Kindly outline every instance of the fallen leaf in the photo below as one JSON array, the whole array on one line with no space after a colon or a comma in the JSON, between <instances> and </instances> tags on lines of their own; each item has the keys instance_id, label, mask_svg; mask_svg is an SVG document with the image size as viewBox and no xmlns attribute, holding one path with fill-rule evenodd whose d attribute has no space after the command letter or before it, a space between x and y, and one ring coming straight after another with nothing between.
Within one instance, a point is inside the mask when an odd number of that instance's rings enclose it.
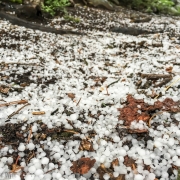
<instances>
[{"instance_id":1,"label":"fallen leaf","mask_svg":"<svg viewBox=\"0 0 180 180\"><path fill-rule=\"evenodd\" d=\"M179 102L175 102L171 99L170 98L166 98L163 102L159 101L159 100L154 103L154 105L150 105L146 103L145 103L143 99L136 99L131 95L129 94L127 97L126 107L125 105L123 108L119 108L120 114L119 118L120 120L124 120L124 125L129 126L132 124L130 123L136 120L139 121L141 120L147 123L152 115L151 113L160 110L167 111L178 112L180 109L178 106L179 104Z\"/></svg>"},{"instance_id":2,"label":"fallen leaf","mask_svg":"<svg viewBox=\"0 0 180 180\"><path fill-rule=\"evenodd\" d=\"M11 173L15 173L21 169L22 167L16 164L13 164L12 167Z\"/></svg>"},{"instance_id":3,"label":"fallen leaf","mask_svg":"<svg viewBox=\"0 0 180 180\"><path fill-rule=\"evenodd\" d=\"M167 72L171 73L173 68L174 67L167 67L166 70Z\"/></svg>"},{"instance_id":4,"label":"fallen leaf","mask_svg":"<svg viewBox=\"0 0 180 180\"><path fill-rule=\"evenodd\" d=\"M88 173L89 170L93 167L95 162L97 161L94 159L90 160L92 159L88 158L82 157L84 158L80 158L79 160L73 162L73 164L70 169L72 169L70 170L74 172L73 173L85 174Z\"/></svg>"},{"instance_id":5,"label":"fallen leaf","mask_svg":"<svg viewBox=\"0 0 180 180\"><path fill-rule=\"evenodd\" d=\"M92 142L90 142L86 140L82 140L79 147L80 150L93 151L94 151Z\"/></svg>"}]
</instances>

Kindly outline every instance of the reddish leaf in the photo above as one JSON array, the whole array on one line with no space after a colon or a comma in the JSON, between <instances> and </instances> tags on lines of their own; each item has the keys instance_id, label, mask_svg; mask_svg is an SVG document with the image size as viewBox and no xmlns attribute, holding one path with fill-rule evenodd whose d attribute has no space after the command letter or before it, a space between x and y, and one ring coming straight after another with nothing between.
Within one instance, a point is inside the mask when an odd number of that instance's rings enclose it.
<instances>
[{"instance_id":1,"label":"reddish leaf","mask_svg":"<svg viewBox=\"0 0 180 180\"><path fill-rule=\"evenodd\" d=\"M88 173L89 170L93 167L95 162L97 161L94 159L91 160L90 158L83 158L85 157L82 158L78 160L73 162L73 164L70 169L72 169L70 170L74 172L73 173L85 174Z\"/></svg>"}]
</instances>

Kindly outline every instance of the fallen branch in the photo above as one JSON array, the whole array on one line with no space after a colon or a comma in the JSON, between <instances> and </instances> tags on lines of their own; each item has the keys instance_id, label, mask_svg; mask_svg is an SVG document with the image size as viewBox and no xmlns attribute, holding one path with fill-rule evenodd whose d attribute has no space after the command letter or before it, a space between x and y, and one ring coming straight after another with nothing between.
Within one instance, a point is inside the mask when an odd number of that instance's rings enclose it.
<instances>
[{"instance_id":1,"label":"fallen branch","mask_svg":"<svg viewBox=\"0 0 180 180\"><path fill-rule=\"evenodd\" d=\"M12 105L17 104L25 104L29 102L26 100L20 100L18 101L13 101L8 103L0 104L0 107Z\"/></svg>"},{"instance_id":2,"label":"fallen branch","mask_svg":"<svg viewBox=\"0 0 180 180\"><path fill-rule=\"evenodd\" d=\"M141 77L144 78L145 78L153 80L163 78L168 78L172 79L172 76L168 74L141 74Z\"/></svg>"},{"instance_id":3,"label":"fallen branch","mask_svg":"<svg viewBox=\"0 0 180 180\"><path fill-rule=\"evenodd\" d=\"M26 106L31 104L29 103L26 104L20 108L16 111L9 115L8 118L9 119L16 114ZM5 121L6 122L9 120Z\"/></svg>"}]
</instances>

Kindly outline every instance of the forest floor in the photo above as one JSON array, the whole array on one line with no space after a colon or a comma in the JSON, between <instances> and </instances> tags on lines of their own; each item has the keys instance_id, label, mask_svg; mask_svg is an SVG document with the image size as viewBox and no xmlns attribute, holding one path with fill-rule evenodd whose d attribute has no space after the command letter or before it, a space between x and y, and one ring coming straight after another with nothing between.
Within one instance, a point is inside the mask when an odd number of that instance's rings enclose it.
<instances>
[{"instance_id":1,"label":"forest floor","mask_svg":"<svg viewBox=\"0 0 180 180\"><path fill-rule=\"evenodd\" d=\"M80 19L78 23L74 21L70 22L61 17L56 17L49 21L47 26L58 28L69 29L86 33L82 35L59 35L28 29L11 24L7 21L0 19L0 35L1 39L0 48L0 137L0 178L7 176L13 179L38 180L62 179L73 180L99 179L124 180L177 180L178 170L180 166L180 123L180 45L179 38L180 18L154 15L151 16L125 9L120 12L113 12L87 7L76 6L78 7L69 9L69 14ZM112 27L132 27L154 32L163 31L162 33L142 34L138 36L111 32ZM151 17L148 22L136 22L133 18L136 14L136 18Z\"/></svg>"}]
</instances>

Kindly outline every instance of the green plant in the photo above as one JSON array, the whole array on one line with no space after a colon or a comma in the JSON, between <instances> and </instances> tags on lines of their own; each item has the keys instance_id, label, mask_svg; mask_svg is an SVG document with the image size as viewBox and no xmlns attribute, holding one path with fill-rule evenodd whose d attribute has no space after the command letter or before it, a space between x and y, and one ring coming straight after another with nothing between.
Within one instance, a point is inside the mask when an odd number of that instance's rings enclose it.
<instances>
[{"instance_id":1,"label":"green plant","mask_svg":"<svg viewBox=\"0 0 180 180\"><path fill-rule=\"evenodd\" d=\"M77 23L81 22L80 21L80 19L78 18L76 18L67 14L66 14L63 16L65 20L70 21Z\"/></svg>"},{"instance_id":2,"label":"green plant","mask_svg":"<svg viewBox=\"0 0 180 180\"><path fill-rule=\"evenodd\" d=\"M153 12L153 10L155 10L159 12L163 12L168 13L168 10L174 6L174 2L173 2L170 0L134 0L128 3L132 5L130 6L136 9L141 10L143 9L147 11L145 12Z\"/></svg>"},{"instance_id":3,"label":"green plant","mask_svg":"<svg viewBox=\"0 0 180 180\"><path fill-rule=\"evenodd\" d=\"M61 11L65 9L64 8L70 5L70 4L69 0L45 0L44 3L43 5L42 3L42 10L46 12L52 14L50 15L54 16L56 11L61 10Z\"/></svg>"},{"instance_id":4,"label":"green plant","mask_svg":"<svg viewBox=\"0 0 180 180\"><path fill-rule=\"evenodd\" d=\"M22 4L22 0L9 0L12 2Z\"/></svg>"},{"instance_id":5,"label":"green plant","mask_svg":"<svg viewBox=\"0 0 180 180\"><path fill-rule=\"evenodd\" d=\"M166 9L171 8L174 4L175 3L170 0L159 0L157 1L156 1L152 4L160 11L164 11Z\"/></svg>"}]
</instances>

